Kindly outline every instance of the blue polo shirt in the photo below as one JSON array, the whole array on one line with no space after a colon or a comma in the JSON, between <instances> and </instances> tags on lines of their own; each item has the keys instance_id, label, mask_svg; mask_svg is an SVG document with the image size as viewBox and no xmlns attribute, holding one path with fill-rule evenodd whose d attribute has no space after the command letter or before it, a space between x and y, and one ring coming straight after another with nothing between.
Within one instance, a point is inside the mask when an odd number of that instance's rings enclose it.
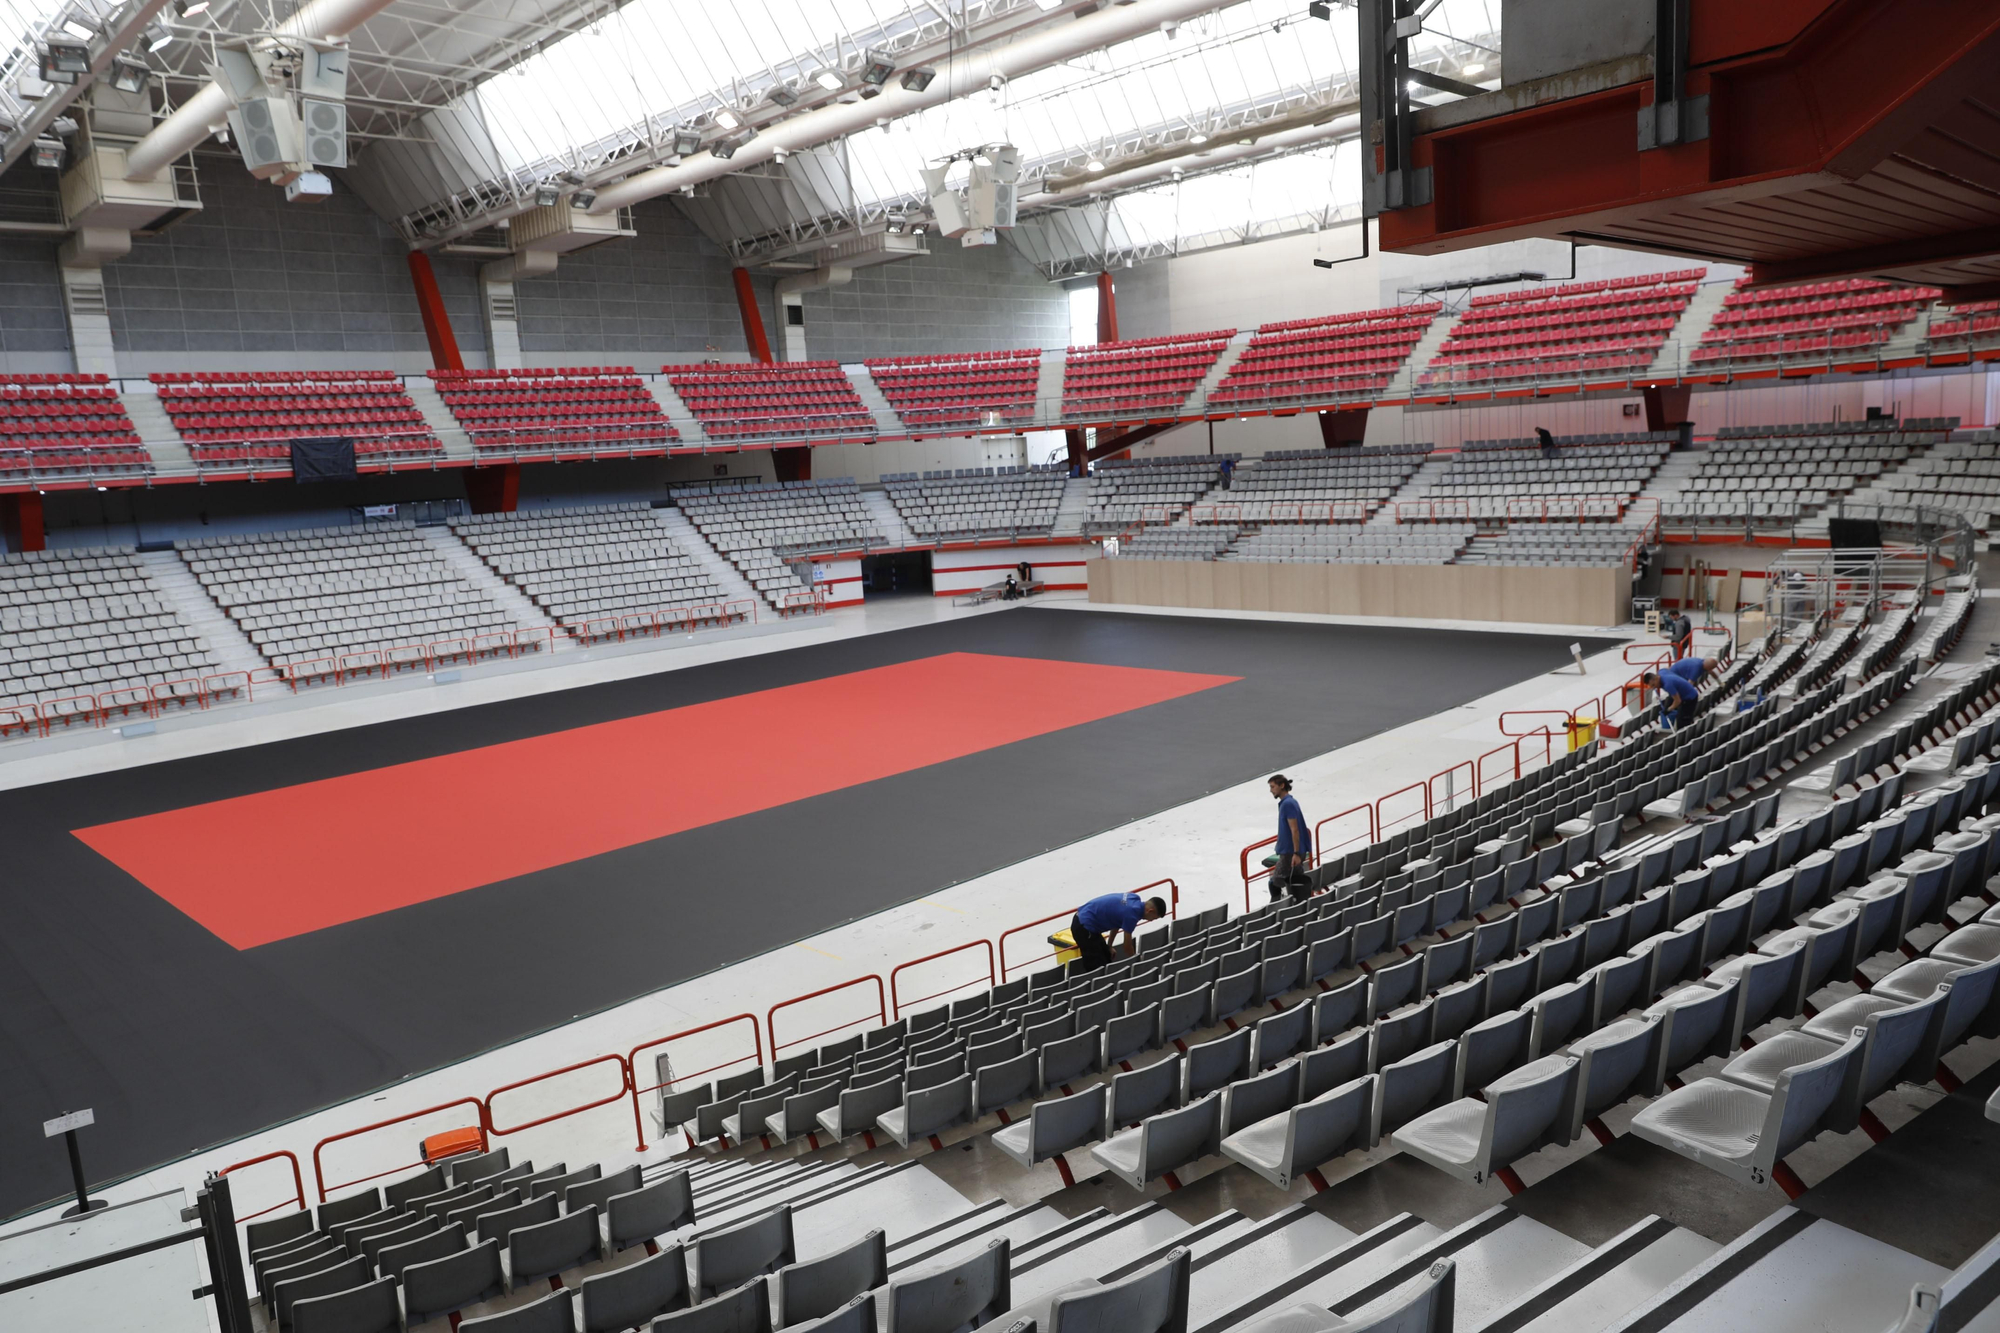
<instances>
[{"instance_id":1,"label":"blue polo shirt","mask_svg":"<svg viewBox=\"0 0 2000 1333\"><path fill-rule=\"evenodd\" d=\"M1280 799L1278 809L1278 824L1276 854L1280 856L1299 855L1310 856L1312 849L1312 834L1296 798L1289 794ZM1291 820L1297 820L1301 846L1292 847Z\"/></svg>"},{"instance_id":2,"label":"blue polo shirt","mask_svg":"<svg viewBox=\"0 0 2000 1333\"><path fill-rule=\"evenodd\" d=\"M1697 700L1699 693L1694 683L1685 676L1666 669L1658 674L1659 686L1665 692L1682 701L1691 702Z\"/></svg>"},{"instance_id":3,"label":"blue polo shirt","mask_svg":"<svg viewBox=\"0 0 2000 1333\"><path fill-rule=\"evenodd\" d=\"M1703 659L1697 656L1691 656L1675 662L1663 670L1662 674L1671 674L1682 677L1691 683L1697 683L1702 679L1704 672Z\"/></svg>"},{"instance_id":4,"label":"blue polo shirt","mask_svg":"<svg viewBox=\"0 0 2000 1333\"><path fill-rule=\"evenodd\" d=\"M1145 908L1141 899L1134 893L1112 893L1093 898L1079 908L1075 916L1087 930L1100 934L1116 932L1131 932L1143 920Z\"/></svg>"}]
</instances>

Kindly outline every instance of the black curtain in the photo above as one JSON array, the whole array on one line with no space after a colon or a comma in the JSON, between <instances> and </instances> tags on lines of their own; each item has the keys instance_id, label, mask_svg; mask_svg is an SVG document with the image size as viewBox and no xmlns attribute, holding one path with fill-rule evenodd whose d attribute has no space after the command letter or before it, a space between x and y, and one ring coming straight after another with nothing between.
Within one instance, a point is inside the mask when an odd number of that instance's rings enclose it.
<instances>
[{"instance_id":1,"label":"black curtain","mask_svg":"<svg viewBox=\"0 0 2000 1333\"><path fill-rule=\"evenodd\" d=\"M341 437L294 439L290 444L292 470L295 482L352 481L358 477L353 439Z\"/></svg>"}]
</instances>

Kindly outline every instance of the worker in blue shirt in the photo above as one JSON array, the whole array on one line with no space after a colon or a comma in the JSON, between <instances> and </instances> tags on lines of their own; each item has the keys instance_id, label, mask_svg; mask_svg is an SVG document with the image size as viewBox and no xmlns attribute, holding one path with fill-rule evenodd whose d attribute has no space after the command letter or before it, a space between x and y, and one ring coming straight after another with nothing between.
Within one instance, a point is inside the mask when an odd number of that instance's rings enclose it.
<instances>
[{"instance_id":1,"label":"worker in blue shirt","mask_svg":"<svg viewBox=\"0 0 2000 1333\"><path fill-rule=\"evenodd\" d=\"M1659 691L1666 706L1662 719L1664 725L1671 727L1683 726L1692 721L1699 692L1694 681L1671 669L1664 671L1647 671L1642 676L1642 683Z\"/></svg>"},{"instance_id":2,"label":"worker in blue shirt","mask_svg":"<svg viewBox=\"0 0 2000 1333\"><path fill-rule=\"evenodd\" d=\"M1666 672L1681 676L1693 684L1699 685L1709 672L1715 669L1720 659L1689 656L1682 658L1664 669Z\"/></svg>"},{"instance_id":3,"label":"worker in blue shirt","mask_svg":"<svg viewBox=\"0 0 2000 1333\"><path fill-rule=\"evenodd\" d=\"M1275 774L1267 780L1271 794L1279 802L1277 839L1273 869L1269 882L1270 895L1274 901L1288 893L1304 898L1310 891L1311 885L1306 872L1312 853L1312 835L1296 797L1291 794L1292 782L1284 774Z\"/></svg>"},{"instance_id":4,"label":"worker in blue shirt","mask_svg":"<svg viewBox=\"0 0 2000 1333\"><path fill-rule=\"evenodd\" d=\"M1070 926L1071 939L1081 955L1071 971L1088 972L1110 964L1113 960L1111 935L1122 932L1126 954L1133 951L1136 928L1141 922L1162 919L1167 913L1166 901L1158 897L1142 901L1136 893L1112 893L1093 898L1077 909Z\"/></svg>"}]
</instances>

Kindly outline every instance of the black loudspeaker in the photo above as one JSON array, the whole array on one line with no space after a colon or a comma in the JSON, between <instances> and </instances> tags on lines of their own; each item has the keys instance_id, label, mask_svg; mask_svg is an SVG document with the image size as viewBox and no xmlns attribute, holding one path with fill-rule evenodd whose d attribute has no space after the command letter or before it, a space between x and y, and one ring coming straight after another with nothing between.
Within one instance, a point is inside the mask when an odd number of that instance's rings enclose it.
<instances>
[{"instance_id":1,"label":"black loudspeaker","mask_svg":"<svg viewBox=\"0 0 2000 1333\"><path fill-rule=\"evenodd\" d=\"M1880 523L1876 520L1829 517L1828 524L1830 545L1834 550L1851 549L1879 549L1882 544Z\"/></svg>"}]
</instances>

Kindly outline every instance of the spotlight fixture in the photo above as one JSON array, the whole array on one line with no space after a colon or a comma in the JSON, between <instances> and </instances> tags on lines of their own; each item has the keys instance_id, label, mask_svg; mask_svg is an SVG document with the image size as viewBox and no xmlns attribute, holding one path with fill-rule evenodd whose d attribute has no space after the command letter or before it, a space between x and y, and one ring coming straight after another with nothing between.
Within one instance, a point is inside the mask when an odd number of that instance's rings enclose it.
<instances>
[{"instance_id":1,"label":"spotlight fixture","mask_svg":"<svg viewBox=\"0 0 2000 1333\"><path fill-rule=\"evenodd\" d=\"M1473 62L1463 66L1460 73L1468 78L1476 77L1484 72L1487 66L1482 62Z\"/></svg>"},{"instance_id":2,"label":"spotlight fixture","mask_svg":"<svg viewBox=\"0 0 2000 1333\"><path fill-rule=\"evenodd\" d=\"M882 88L874 85L863 85L858 89L859 97L863 100L876 98L882 95Z\"/></svg>"},{"instance_id":3,"label":"spotlight fixture","mask_svg":"<svg viewBox=\"0 0 2000 1333\"><path fill-rule=\"evenodd\" d=\"M97 29L75 15L63 19L60 25L63 32L80 42L87 43L97 36Z\"/></svg>"},{"instance_id":4,"label":"spotlight fixture","mask_svg":"<svg viewBox=\"0 0 2000 1333\"><path fill-rule=\"evenodd\" d=\"M1190 134L1188 141L1190 144L1199 146L1205 144L1209 141L1209 135L1204 132L1198 130Z\"/></svg>"},{"instance_id":5,"label":"spotlight fixture","mask_svg":"<svg viewBox=\"0 0 2000 1333\"><path fill-rule=\"evenodd\" d=\"M712 156L724 160L732 159L738 150L754 139L756 132L753 126L739 134L712 144L709 149Z\"/></svg>"},{"instance_id":6,"label":"spotlight fixture","mask_svg":"<svg viewBox=\"0 0 2000 1333\"><path fill-rule=\"evenodd\" d=\"M732 131L738 129L742 123L739 117L731 110L724 108L717 111L714 116L715 122L722 129Z\"/></svg>"},{"instance_id":7,"label":"spotlight fixture","mask_svg":"<svg viewBox=\"0 0 2000 1333\"><path fill-rule=\"evenodd\" d=\"M887 53L876 49L870 49L864 53L859 79L862 84L878 88L884 85L897 70L893 57Z\"/></svg>"},{"instance_id":8,"label":"spotlight fixture","mask_svg":"<svg viewBox=\"0 0 2000 1333\"><path fill-rule=\"evenodd\" d=\"M177 16L184 19L190 19L206 12L210 7L211 0L174 0L171 7Z\"/></svg>"},{"instance_id":9,"label":"spotlight fixture","mask_svg":"<svg viewBox=\"0 0 2000 1333\"><path fill-rule=\"evenodd\" d=\"M575 191L570 198L571 208L579 210L588 210L596 201L598 193L594 190L587 187Z\"/></svg>"},{"instance_id":10,"label":"spotlight fixture","mask_svg":"<svg viewBox=\"0 0 2000 1333\"><path fill-rule=\"evenodd\" d=\"M51 36L46 43L41 60L42 80L50 83L73 84L77 76L89 70L89 49L84 43L67 38Z\"/></svg>"},{"instance_id":11,"label":"spotlight fixture","mask_svg":"<svg viewBox=\"0 0 2000 1333\"><path fill-rule=\"evenodd\" d=\"M64 156L64 147L60 140L52 137L45 137L36 139L31 150L35 167L46 169L60 169Z\"/></svg>"},{"instance_id":12,"label":"spotlight fixture","mask_svg":"<svg viewBox=\"0 0 2000 1333\"><path fill-rule=\"evenodd\" d=\"M1179 25L1178 20L1169 19L1161 22L1159 31L1169 40L1174 39L1177 34Z\"/></svg>"},{"instance_id":13,"label":"spotlight fixture","mask_svg":"<svg viewBox=\"0 0 2000 1333\"><path fill-rule=\"evenodd\" d=\"M1036 7L1043 12L1048 12L1058 7L1062 2L1062 0L1035 0Z\"/></svg>"},{"instance_id":14,"label":"spotlight fixture","mask_svg":"<svg viewBox=\"0 0 2000 1333\"><path fill-rule=\"evenodd\" d=\"M138 93L146 87L150 73L149 69L142 61L122 55L115 59L111 72L111 84L117 91L129 94Z\"/></svg>"},{"instance_id":15,"label":"spotlight fixture","mask_svg":"<svg viewBox=\"0 0 2000 1333\"><path fill-rule=\"evenodd\" d=\"M673 135L673 152L680 156L687 156L699 151L701 144L701 135L691 128L676 128Z\"/></svg>"},{"instance_id":16,"label":"spotlight fixture","mask_svg":"<svg viewBox=\"0 0 2000 1333\"><path fill-rule=\"evenodd\" d=\"M1085 163L1085 170L1092 173L1098 173L1105 170L1105 164L1098 157L1093 156Z\"/></svg>"},{"instance_id":17,"label":"spotlight fixture","mask_svg":"<svg viewBox=\"0 0 2000 1333\"><path fill-rule=\"evenodd\" d=\"M1003 90L1006 82L1005 77L997 72L989 77L988 91L997 95Z\"/></svg>"},{"instance_id":18,"label":"spotlight fixture","mask_svg":"<svg viewBox=\"0 0 2000 1333\"><path fill-rule=\"evenodd\" d=\"M767 100L773 104L783 107L790 107L798 101L798 94L788 85L782 82L773 85L766 93Z\"/></svg>"},{"instance_id":19,"label":"spotlight fixture","mask_svg":"<svg viewBox=\"0 0 2000 1333\"><path fill-rule=\"evenodd\" d=\"M695 197L696 191L694 184L683 184L680 188L679 192L682 197L691 198Z\"/></svg>"},{"instance_id":20,"label":"spotlight fixture","mask_svg":"<svg viewBox=\"0 0 2000 1333\"><path fill-rule=\"evenodd\" d=\"M542 207L551 207L557 204L560 198L560 191L556 185L552 183L545 182L538 185L535 192L535 205Z\"/></svg>"},{"instance_id":21,"label":"spotlight fixture","mask_svg":"<svg viewBox=\"0 0 2000 1333\"><path fill-rule=\"evenodd\" d=\"M899 81L902 88L907 91L918 92L924 91L936 77L936 71L925 66L904 71Z\"/></svg>"},{"instance_id":22,"label":"spotlight fixture","mask_svg":"<svg viewBox=\"0 0 2000 1333\"><path fill-rule=\"evenodd\" d=\"M1331 5L1325 0L1311 0L1307 8L1309 18L1331 21Z\"/></svg>"},{"instance_id":23,"label":"spotlight fixture","mask_svg":"<svg viewBox=\"0 0 2000 1333\"><path fill-rule=\"evenodd\" d=\"M785 147L780 146L773 149L773 159L777 164L782 165L786 162L791 154L791 150Z\"/></svg>"},{"instance_id":24,"label":"spotlight fixture","mask_svg":"<svg viewBox=\"0 0 2000 1333\"><path fill-rule=\"evenodd\" d=\"M904 234L906 227L906 219L903 214L893 213L887 216L887 233L894 235Z\"/></svg>"},{"instance_id":25,"label":"spotlight fixture","mask_svg":"<svg viewBox=\"0 0 2000 1333\"><path fill-rule=\"evenodd\" d=\"M164 25L157 22L148 26L142 38L142 45L148 53L159 52L175 40L175 35Z\"/></svg>"},{"instance_id":26,"label":"spotlight fixture","mask_svg":"<svg viewBox=\"0 0 2000 1333\"><path fill-rule=\"evenodd\" d=\"M1323 269L1330 269L1335 266L1335 261L1317 258L1313 258L1312 262L1315 267Z\"/></svg>"},{"instance_id":27,"label":"spotlight fixture","mask_svg":"<svg viewBox=\"0 0 2000 1333\"><path fill-rule=\"evenodd\" d=\"M827 91L838 91L845 86L845 81L839 73L829 68L821 68L813 73L811 77L814 82Z\"/></svg>"},{"instance_id":28,"label":"spotlight fixture","mask_svg":"<svg viewBox=\"0 0 2000 1333\"><path fill-rule=\"evenodd\" d=\"M910 231L913 236L921 237L925 235L927 231L927 225L920 222L915 224L911 227Z\"/></svg>"}]
</instances>

